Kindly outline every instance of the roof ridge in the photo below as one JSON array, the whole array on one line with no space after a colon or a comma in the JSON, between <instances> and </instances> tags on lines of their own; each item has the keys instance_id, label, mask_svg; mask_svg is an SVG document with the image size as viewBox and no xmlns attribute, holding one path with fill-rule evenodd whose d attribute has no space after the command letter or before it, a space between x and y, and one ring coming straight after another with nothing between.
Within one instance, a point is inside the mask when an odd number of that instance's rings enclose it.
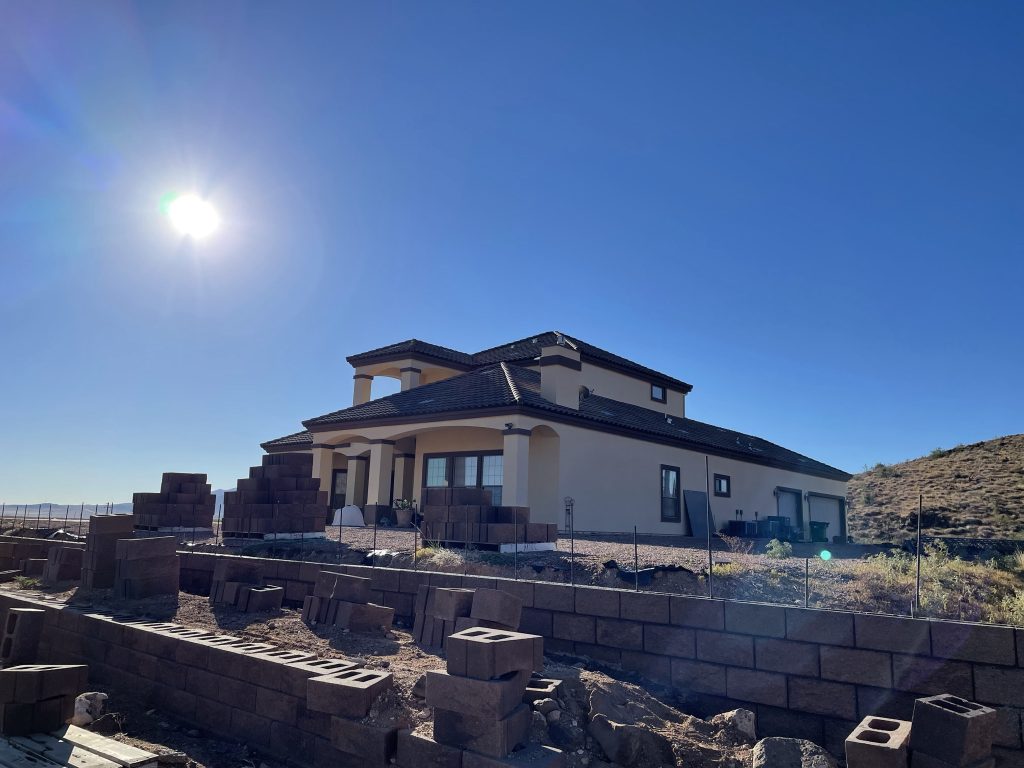
<instances>
[{"instance_id":1,"label":"roof ridge","mask_svg":"<svg viewBox=\"0 0 1024 768\"><path fill-rule=\"evenodd\" d=\"M500 366L514 399L518 403L522 400L517 386L513 379L510 371L505 361L500 362Z\"/></svg>"}]
</instances>

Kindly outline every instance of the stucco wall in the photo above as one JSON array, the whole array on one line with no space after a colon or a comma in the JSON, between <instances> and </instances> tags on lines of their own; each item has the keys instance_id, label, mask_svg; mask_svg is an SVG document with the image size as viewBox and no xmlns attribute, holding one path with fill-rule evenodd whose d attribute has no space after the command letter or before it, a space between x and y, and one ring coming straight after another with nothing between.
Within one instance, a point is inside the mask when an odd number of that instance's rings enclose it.
<instances>
[{"instance_id":1,"label":"stucco wall","mask_svg":"<svg viewBox=\"0 0 1024 768\"><path fill-rule=\"evenodd\" d=\"M580 374L580 384L592 390L594 394L670 414L685 416L685 396L682 392L667 390L667 403L661 403L650 398L650 379L636 378L583 362ZM538 371L540 366L530 365L525 367Z\"/></svg>"}]
</instances>

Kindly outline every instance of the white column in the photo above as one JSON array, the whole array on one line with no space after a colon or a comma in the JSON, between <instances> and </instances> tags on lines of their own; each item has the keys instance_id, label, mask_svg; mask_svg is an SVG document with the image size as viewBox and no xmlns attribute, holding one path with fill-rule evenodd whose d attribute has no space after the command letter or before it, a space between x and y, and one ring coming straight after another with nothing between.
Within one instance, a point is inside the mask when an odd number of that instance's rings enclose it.
<instances>
[{"instance_id":1,"label":"white column","mask_svg":"<svg viewBox=\"0 0 1024 768\"><path fill-rule=\"evenodd\" d=\"M421 375L421 369L414 367L402 367L400 371L401 391L405 391L420 385Z\"/></svg>"},{"instance_id":2,"label":"white column","mask_svg":"<svg viewBox=\"0 0 1024 768\"><path fill-rule=\"evenodd\" d=\"M529 458L530 430L512 428L504 430L503 455L503 473L502 506L529 506Z\"/></svg>"},{"instance_id":3,"label":"white column","mask_svg":"<svg viewBox=\"0 0 1024 768\"><path fill-rule=\"evenodd\" d=\"M390 505L391 474L393 465L394 441L378 440L380 441L370 441L369 473L367 485L367 505Z\"/></svg>"},{"instance_id":4,"label":"white column","mask_svg":"<svg viewBox=\"0 0 1024 768\"><path fill-rule=\"evenodd\" d=\"M362 404L371 400L372 381L373 377L366 374L358 374L354 374L354 378L353 406Z\"/></svg>"},{"instance_id":5,"label":"white column","mask_svg":"<svg viewBox=\"0 0 1024 768\"><path fill-rule=\"evenodd\" d=\"M333 446L321 444L313 444L313 464L312 475L320 480L320 484L319 491L328 491L328 499L332 491L334 451Z\"/></svg>"},{"instance_id":6,"label":"white column","mask_svg":"<svg viewBox=\"0 0 1024 768\"><path fill-rule=\"evenodd\" d=\"M350 505L363 506L366 488L366 478L368 461L366 457L349 457L347 465L346 500L346 504Z\"/></svg>"}]
</instances>

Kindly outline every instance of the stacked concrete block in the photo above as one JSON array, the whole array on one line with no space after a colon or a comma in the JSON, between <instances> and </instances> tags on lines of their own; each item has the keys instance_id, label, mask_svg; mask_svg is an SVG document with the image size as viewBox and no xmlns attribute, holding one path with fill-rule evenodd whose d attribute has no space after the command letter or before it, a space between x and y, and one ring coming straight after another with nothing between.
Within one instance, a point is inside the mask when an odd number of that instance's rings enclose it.
<instances>
[{"instance_id":1,"label":"stacked concrete block","mask_svg":"<svg viewBox=\"0 0 1024 768\"><path fill-rule=\"evenodd\" d=\"M371 592L369 579L328 571L320 571L312 594L304 599L302 618L309 625L335 626L354 631L367 631L390 627L394 619L394 608L370 603Z\"/></svg>"},{"instance_id":2,"label":"stacked concrete block","mask_svg":"<svg viewBox=\"0 0 1024 768\"><path fill-rule=\"evenodd\" d=\"M532 717L531 708L522 702L532 671L543 654L542 637L512 632L472 628L448 637L448 659L446 671L430 671L426 678L426 704L434 708L433 742L446 747L463 751L462 762L474 755L487 759L502 759L526 743Z\"/></svg>"},{"instance_id":3,"label":"stacked concrete block","mask_svg":"<svg viewBox=\"0 0 1024 768\"><path fill-rule=\"evenodd\" d=\"M118 540L132 536L134 532L134 515L95 515L90 517L81 573L83 587L104 589L113 587L115 578L115 565L117 545Z\"/></svg>"},{"instance_id":4,"label":"stacked concrete block","mask_svg":"<svg viewBox=\"0 0 1024 768\"><path fill-rule=\"evenodd\" d=\"M82 571L84 550L78 547L70 547L57 546L50 548L42 576L42 584L51 585L61 582L80 580Z\"/></svg>"},{"instance_id":5,"label":"stacked concrete block","mask_svg":"<svg viewBox=\"0 0 1024 768\"><path fill-rule=\"evenodd\" d=\"M179 589L180 563L176 552L177 540L174 536L134 539L121 539L116 542L114 588L115 595L123 599L138 599L161 595L177 594Z\"/></svg>"},{"instance_id":6,"label":"stacked concrete block","mask_svg":"<svg viewBox=\"0 0 1024 768\"><path fill-rule=\"evenodd\" d=\"M426 647L442 647L447 636L458 631L457 623L461 620L469 620L472 607L474 591L469 589L433 587L420 584L414 606L413 639Z\"/></svg>"},{"instance_id":7,"label":"stacked concrete block","mask_svg":"<svg viewBox=\"0 0 1024 768\"><path fill-rule=\"evenodd\" d=\"M31 663L38 659L40 642L44 626L45 610L31 608L9 608L3 623L3 633L0 642L0 666L5 667Z\"/></svg>"},{"instance_id":8,"label":"stacked concrete block","mask_svg":"<svg viewBox=\"0 0 1024 768\"><path fill-rule=\"evenodd\" d=\"M253 539L296 538L304 536L323 536L328 515L328 492L320 490L320 480L312 476L312 455L300 453L269 454L263 457L262 465L250 468L250 477L238 480L236 491L225 493L222 528L225 539Z\"/></svg>"},{"instance_id":9,"label":"stacked concrete block","mask_svg":"<svg viewBox=\"0 0 1024 768\"><path fill-rule=\"evenodd\" d=\"M47 560L43 558L31 558L23 560L21 571L23 575L33 577L42 577L44 572Z\"/></svg>"},{"instance_id":10,"label":"stacked concrete block","mask_svg":"<svg viewBox=\"0 0 1024 768\"><path fill-rule=\"evenodd\" d=\"M530 522L529 507L491 506L491 491L478 488L427 488L424 494L422 534L424 539L449 544L472 544L484 546L499 546L503 544L526 543L530 544L556 542L558 533L556 524Z\"/></svg>"},{"instance_id":11,"label":"stacked concrete block","mask_svg":"<svg viewBox=\"0 0 1024 768\"><path fill-rule=\"evenodd\" d=\"M244 559L227 559L217 561L213 572L210 593L210 604L215 605L227 605L248 613L276 611L281 609L286 591L283 586L264 584L260 566Z\"/></svg>"},{"instance_id":12,"label":"stacked concrete block","mask_svg":"<svg viewBox=\"0 0 1024 768\"><path fill-rule=\"evenodd\" d=\"M0 570L4 571L13 570L20 574L24 573L27 560L42 559L47 558L48 542L35 542L24 540L20 541L0 541Z\"/></svg>"},{"instance_id":13,"label":"stacked concrete block","mask_svg":"<svg viewBox=\"0 0 1024 768\"><path fill-rule=\"evenodd\" d=\"M848 768L908 768L911 722L881 717L870 716L863 719L845 741L845 752Z\"/></svg>"},{"instance_id":14,"label":"stacked concrete block","mask_svg":"<svg viewBox=\"0 0 1024 768\"><path fill-rule=\"evenodd\" d=\"M87 688L87 667L83 665L18 665L0 669L0 731L6 736L15 736L56 730L66 723L74 713L74 702L79 693Z\"/></svg>"},{"instance_id":15,"label":"stacked concrete block","mask_svg":"<svg viewBox=\"0 0 1024 768\"><path fill-rule=\"evenodd\" d=\"M366 717L373 703L380 695L393 686L393 676L390 672L361 668L355 668L307 679L306 707L311 711L320 712L343 718L360 719Z\"/></svg>"},{"instance_id":16,"label":"stacked concrete block","mask_svg":"<svg viewBox=\"0 0 1024 768\"><path fill-rule=\"evenodd\" d=\"M994 765L993 744L998 717L995 709L949 694L918 698L914 703L910 743L912 768L989 768Z\"/></svg>"},{"instance_id":17,"label":"stacked concrete block","mask_svg":"<svg viewBox=\"0 0 1024 768\"><path fill-rule=\"evenodd\" d=\"M175 532L212 529L216 501L205 473L164 473L159 493L133 493L133 513L136 518L136 527L143 530Z\"/></svg>"}]
</instances>

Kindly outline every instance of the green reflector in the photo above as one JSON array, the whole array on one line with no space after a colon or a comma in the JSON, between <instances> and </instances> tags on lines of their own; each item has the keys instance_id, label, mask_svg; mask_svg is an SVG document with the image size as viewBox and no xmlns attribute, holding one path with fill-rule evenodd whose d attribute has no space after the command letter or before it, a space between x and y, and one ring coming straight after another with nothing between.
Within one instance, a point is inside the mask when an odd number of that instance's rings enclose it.
<instances>
[{"instance_id":1,"label":"green reflector","mask_svg":"<svg viewBox=\"0 0 1024 768\"><path fill-rule=\"evenodd\" d=\"M824 561L829 561L832 557L832 553L827 550L822 550L820 554L820 558Z\"/></svg>"}]
</instances>

